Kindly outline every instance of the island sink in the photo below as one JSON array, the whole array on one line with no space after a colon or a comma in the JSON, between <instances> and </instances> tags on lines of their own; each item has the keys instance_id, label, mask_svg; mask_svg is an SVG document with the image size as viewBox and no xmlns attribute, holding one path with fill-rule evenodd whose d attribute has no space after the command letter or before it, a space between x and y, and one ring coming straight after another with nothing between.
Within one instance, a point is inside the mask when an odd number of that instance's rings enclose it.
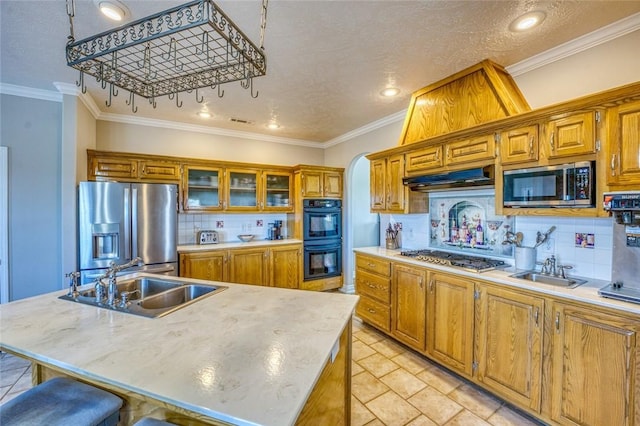
<instances>
[{"instance_id":1,"label":"island sink","mask_svg":"<svg viewBox=\"0 0 640 426\"><path fill-rule=\"evenodd\" d=\"M526 271L510 275L510 277L517 278L540 283L562 287L571 289L583 284L587 282L587 280L580 279L574 278L564 278L556 276L539 273L532 271Z\"/></svg>"},{"instance_id":2,"label":"island sink","mask_svg":"<svg viewBox=\"0 0 640 426\"><path fill-rule=\"evenodd\" d=\"M117 283L118 300L114 305L110 305L104 300L100 301L96 299L96 289L89 289L78 292L76 296L69 294L58 297L61 299L118 311L152 318L161 317L191 304L205 297L216 294L226 289L228 287L202 284L195 284L173 279L161 279L146 277L134 278Z\"/></svg>"}]
</instances>

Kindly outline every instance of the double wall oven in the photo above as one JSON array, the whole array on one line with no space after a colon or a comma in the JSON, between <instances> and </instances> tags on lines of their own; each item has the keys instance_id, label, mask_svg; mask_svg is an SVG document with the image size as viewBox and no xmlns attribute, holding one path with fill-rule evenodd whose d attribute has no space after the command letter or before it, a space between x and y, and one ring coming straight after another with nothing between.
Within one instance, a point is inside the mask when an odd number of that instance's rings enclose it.
<instances>
[{"instance_id":1,"label":"double wall oven","mask_svg":"<svg viewBox=\"0 0 640 426\"><path fill-rule=\"evenodd\" d=\"M327 278L341 275L342 271L342 209L341 200L325 199L306 199L303 203L303 235L304 257L304 280L310 280Z\"/></svg>"}]
</instances>

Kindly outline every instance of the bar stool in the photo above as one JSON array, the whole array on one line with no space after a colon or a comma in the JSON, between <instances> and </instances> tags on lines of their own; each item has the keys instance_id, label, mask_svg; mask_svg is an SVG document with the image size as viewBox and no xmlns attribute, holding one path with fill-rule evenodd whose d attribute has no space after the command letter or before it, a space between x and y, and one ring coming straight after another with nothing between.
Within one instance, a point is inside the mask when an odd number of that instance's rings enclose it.
<instances>
[{"instance_id":1,"label":"bar stool","mask_svg":"<svg viewBox=\"0 0 640 426\"><path fill-rule=\"evenodd\" d=\"M144 417L134 424L134 426L177 426L173 423L172 423L157 419L148 417Z\"/></svg>"},{"instance_id":2,"label":"bar stool","mask_svg":"<svg viewBox=\"0 0 640 426\"><path fill-rule=\"evenodd\" d=\"M6 403L0 406L0 426L38 426L43 425L54 426L116 426L119 419L119 410L123 403L120 398L110 393L86 384L64 377L56 377L34 387Z\"/></svg>"}]
</instances>

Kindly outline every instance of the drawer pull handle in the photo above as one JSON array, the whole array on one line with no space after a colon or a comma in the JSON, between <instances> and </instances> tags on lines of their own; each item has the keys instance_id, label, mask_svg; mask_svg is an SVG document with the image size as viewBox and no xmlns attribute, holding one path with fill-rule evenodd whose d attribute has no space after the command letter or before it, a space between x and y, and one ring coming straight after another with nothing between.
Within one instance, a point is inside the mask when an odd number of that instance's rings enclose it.
<instances>
[{"instance_id":1,"label":"drawer pull handle","mask_svg":"<svg viewBox=\"0 0 640 426\"><path fill-rule=\"evenodd\" d=\"M369 309L367 309L369 313L375 314L376 313L375 309L367 308Z\"/></svg>"},{"instance_id":2,"label":"drawer pull handle","mask_svg":"<svg viewBox=\"0 0 640 426\"><path fill-rule=\"evenodd\" d=\"M532 136L530 137L529 146L529 152L530 156L533 156L533 147L534 137Z\"/></svg>"},{"instance_id":3,"label":"drawer pull handle","mask_svg":"<svg viewBox=\"0 0 640 426\"><path fill-rule=\"evenodd\" d=\"M555 323L556 329L559 333L560 329L560 313L558 312L556 312L556 316Z\"/></svg>"},{"instance_id":4,"label":"drawer pull handle","mask_svg":"<svg viewBox=\"0 0 640 426\"><path fill-rule=\"evenodd\" d=\"M535 322L536 326L539 326L539 308L536 307L536 309L534 315Z\"/></svg>"},{"instance_id":5,"label":"drawer pull handle","mask_svg":"<svg viewBox=\"0 0 640 426\"><path fill-rule=\"evenodd\" d=\"M553 152L554 150L554 141L555 131L551 133L550 138L550 147Z\"/></svg>"}]
</instances>

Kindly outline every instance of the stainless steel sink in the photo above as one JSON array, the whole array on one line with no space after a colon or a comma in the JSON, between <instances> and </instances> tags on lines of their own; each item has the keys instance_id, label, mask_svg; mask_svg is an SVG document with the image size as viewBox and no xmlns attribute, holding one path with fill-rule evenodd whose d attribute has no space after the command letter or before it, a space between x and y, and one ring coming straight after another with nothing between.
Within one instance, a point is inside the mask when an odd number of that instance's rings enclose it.
<instances>
[{"instance_id":1,"label":"stainless steel sink","mask_svg":"<svg viewBox=\"0 0 640 426\"><path fill-rule=\"evenodd\" d=\"M128 302L123 304L119 301L114 305L109 305L103 301L99 302L95 299L96 291L92 289L81 291L77 297L66 295L58 297L61 299L137 315L153 318L164 316L211 295L216 294L229 287L200 284L194 284L176 279L160 279L143 277L117 283L119 299L122 292L129 292Z\"/></svg>"},{"instance_id":2,"label":"stainless steel sink","mask_svg":"<svg viewBox=\"0 0 640 426\"><path fill-rule=\"evenodd\" d=\"M510 275L510 277L517 278L540 283L562 287L567 288L574 288L578 286L587 282L587 280L580 279L574 278L564 278L556 276L543 274L532 271L526 271Z\"/></svg>"}]
</instances>

